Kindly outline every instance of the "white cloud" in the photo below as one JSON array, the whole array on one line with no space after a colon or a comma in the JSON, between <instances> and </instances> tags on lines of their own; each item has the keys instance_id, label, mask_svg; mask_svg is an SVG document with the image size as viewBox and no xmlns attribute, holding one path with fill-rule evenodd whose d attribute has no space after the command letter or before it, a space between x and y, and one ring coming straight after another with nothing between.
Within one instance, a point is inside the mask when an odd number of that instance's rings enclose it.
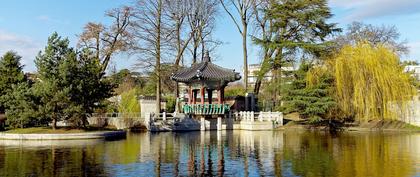
<instances>
[{"instance_id":1,"label":"white cloud","mask_svg":"<svg viewBox=\"0 0 420 177\"><path fill-rule=\"evenodd\" d=\"M35 71L34 59L38 52L42 49L42 45L29 37L19 35L0 30L0 55L2 55L6 52L11 50L16 52L23 57L21 63L25 65L24 71Z\"/></svg>"},{"instance_id":2,"label":"white cloud","mask_svg":"<svg viewBox=\"0 0 420 177\"><path fill-rule=\"evenodd\" d=\"M71 22L55 19L56 18L52 18L46 15L39 15L41 16L37 16L36 19L38 20L46 23L50 23L62 25L69 25L70 23Z\"/></svg>"},{"instance_id":3,"label":"white cloud","mask_svg":"<svg viewBox=\"0 0 420 177\"><path fill-rule=\"evenodd\" d=\"M420 0L397 0L399 1L393 0L330 0L330 5L333 7L343 8L350 11L350 15L346 17L348 20L362 20L367 18L371 18L389 16L415 14L420 12Z\"/></svg>"}]
</instances>

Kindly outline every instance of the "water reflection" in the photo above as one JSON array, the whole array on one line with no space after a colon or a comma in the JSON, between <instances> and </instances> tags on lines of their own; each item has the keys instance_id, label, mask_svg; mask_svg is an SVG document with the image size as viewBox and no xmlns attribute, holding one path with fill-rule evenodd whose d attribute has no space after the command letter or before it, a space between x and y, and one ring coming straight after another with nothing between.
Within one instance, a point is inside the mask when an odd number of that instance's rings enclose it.
<instances>
[{"instance_id":1,"label":"water reflection","mask_svg":"<svg viewBox=\"0 0 420 177\"><path fill-rule=\"evenodd\" d=\"M420 134L408 134L358 133L346 133L336 136L321 132L281 131L258 132L244 131L235 131L221 132L213 131L211 132L165 133L150 133L128 134L126 140L112 141L93 140L85 141L62 141L23 143L8 141L0 141L0 176L353 176L420 176Z\"/></svg>"}]
</instances>

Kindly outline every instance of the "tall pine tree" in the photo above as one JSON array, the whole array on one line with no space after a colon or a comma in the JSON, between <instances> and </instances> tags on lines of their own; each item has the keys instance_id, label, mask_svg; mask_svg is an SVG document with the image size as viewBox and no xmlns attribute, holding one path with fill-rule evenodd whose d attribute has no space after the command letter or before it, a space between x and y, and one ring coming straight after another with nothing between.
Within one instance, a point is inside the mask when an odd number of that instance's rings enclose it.
<instances>
[{"instance_id":1,"label":"tall pine tree","mask_svg":"<svg viewBox=\"0 0 420 177\"><path fill-rule=\"evenodd\" d=\"M329 112L336 104L335 100L330 96L330 92L334 82L333 77L327 73L323 73L317 78L317 82L312 83L308 81L308 73L314 65L304 62L303 62L298 70L294 74L294 79L290 84L285 85L284 90L285 90L283 111L287 113L294 112L298 112L303 118L307 119L311 122L318 122L326 118Z\"/></svg>"},{"instance_id":2,"label":"tall pine tree","mask_svg":"<svg viewBox=\"0 0 420 177\"><path fill-rule=\"evenodd\" d=\"M0 113L4 113L6 105L5 106L5 101L6 101L4 96L12 92L12 86L21 83L26 82L26 78L22 70L24 66L20 64L21 57L16 53L12 51L8 51L4 56L0 58Z\"/></svg>"},{"instance_id":3,"label":"tall pine tree","mask_svg":"<svg viewBox=\"0 0 420 177\"><path fill-rule=\"evenodd\" d=\"M38 74L40 81L35 84L36 92L37 95L40 99L41 103L39 107L39 111L40 115L52 121L52 126L55 130L57 121L62 120L65 116L66 110L70 105L70 101L68 96L70 92L70 88L65 84L60 76L60 65L62 65L69 56L75 55L73 49L69 47L69 39L62 39L57 33L53 33L49 38L46 46L43 52L39 53L35 60L36 65L38 70Z\"/></svg>"},{"instance_id":4,"label":"tall pine tree","mask_svg":"<svg viewBox=\"0 0 420 177\"><path fill-rule=\"evenodd\" d=\"M331 43L325 42L326 38L336 31L340 31L336 24L327 22L332 16L326 0L279 0L277 1L270 1L270 5L264 11L267 21L270 35L265 35L265 38L255 39L256 43L260 45L266 50L271 51L263 58L262 65L255 87L254 92L258 94L264 76L271 71L273 76L272 84L275 84L277 88L271 94L271 100L278 105L281 101L281 89L283 73L283 67L303 54L310 54L317 57L324 52L326 47Z\"/></svg>"},{"instance_id":5,"label":"tall pine tree","mask_svg":"<svg viewBox=\"0 0 420 177\"><path fill-rule=\"evenodd\" d=\"M22 70L24 66L20 64L21 57L16 53L12 51L9 51L0 58L0 114L4 114L6 110L9 106L7 105L8 103L8 97L13 91L13 86L22 83L26 82L26 78ZM0 129L3 129L5 121L4 117L0 119Z\"/></svg>"},{"instance_id":6,"label":"tall pine tree","mask_svg":"<svg viewBox=\"0 0 420 177\"><path fill-rule=\"evenodd\" d=\"M51 121L55 130L57 121L64 120L78 127L86 127L87 123L87 115L93 113L95 109L100 106L102 101L112 95L113 86L106 80L101 78L101 65L92 53L84 50L79 53L73 50L69 45L69 39L62 39L56 32L48 39L48 43L43 52L40 52L35 61L39 74L40 80L35 86L37 95L40 99L41 103L39 107L39 114Z\"/></svg>"}]
</instances>

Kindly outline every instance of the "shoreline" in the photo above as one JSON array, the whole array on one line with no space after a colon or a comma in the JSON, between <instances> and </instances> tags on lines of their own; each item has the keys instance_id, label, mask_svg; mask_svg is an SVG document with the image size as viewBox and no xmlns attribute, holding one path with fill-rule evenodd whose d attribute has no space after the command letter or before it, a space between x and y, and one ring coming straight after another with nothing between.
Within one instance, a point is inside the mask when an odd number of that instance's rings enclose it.
<instances>
[{"instance_id":1,"label":"shoreline","mask_svg":"<svg viewBox=\"0 0 420 177\"><path fill-rule=\"evenodd\" d=\"M44 133L46 134L40 133L27 134L11 133L0 133L0 140L73 140L94 139L112 139L125 138L126 136L126 131L99 131L98 132L94 132L72 133L64 134Z\"/></svg>"},{"instance_id":2,"label":"shoreline","mask_svg":"<svg viewBox=\"0 0 420 177\"><path fill-rule=\"evenodd\" d=\"M377 125L377 122L376 122L370 125L362 124L364 125L357 125L349 126L337 127L339 128L335 131L348 132L405 132L420 133L420 127L408 124L403 124L403 126L397 127L393 126L389 126ZM329 131L330 128L327 126L318 126L307 124L296 124L296 122L291 122L291 124L286 124L283 126L277 129L278 130L307 130L312 131L310 130L321 131ZM396 123L391 123L391 125L397 124L402 122L394 122Z\"/></svg>"}]
</instances>

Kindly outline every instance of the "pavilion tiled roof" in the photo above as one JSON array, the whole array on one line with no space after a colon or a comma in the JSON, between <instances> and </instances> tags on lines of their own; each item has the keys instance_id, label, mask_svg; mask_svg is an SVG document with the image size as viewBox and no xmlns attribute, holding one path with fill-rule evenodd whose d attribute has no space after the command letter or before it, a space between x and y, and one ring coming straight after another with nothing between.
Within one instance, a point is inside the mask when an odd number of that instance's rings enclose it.
<instances>
[{"instance_id":1,"label":"pavilion tiled roof","mask_svg":"<svg viewBox=\"0 0 420 177\"><path fill-rule=\"evenodd\" d=\"M212 63L208 54L207 52L202 62L194 64L189 68L184 69L172 74L171 79L175 81L180 82L187 83L200 80L215 81L219 81L232 82L241 79L241 76L234 70L224 68L219 66Z\"/></svg>"}]
</instances>

